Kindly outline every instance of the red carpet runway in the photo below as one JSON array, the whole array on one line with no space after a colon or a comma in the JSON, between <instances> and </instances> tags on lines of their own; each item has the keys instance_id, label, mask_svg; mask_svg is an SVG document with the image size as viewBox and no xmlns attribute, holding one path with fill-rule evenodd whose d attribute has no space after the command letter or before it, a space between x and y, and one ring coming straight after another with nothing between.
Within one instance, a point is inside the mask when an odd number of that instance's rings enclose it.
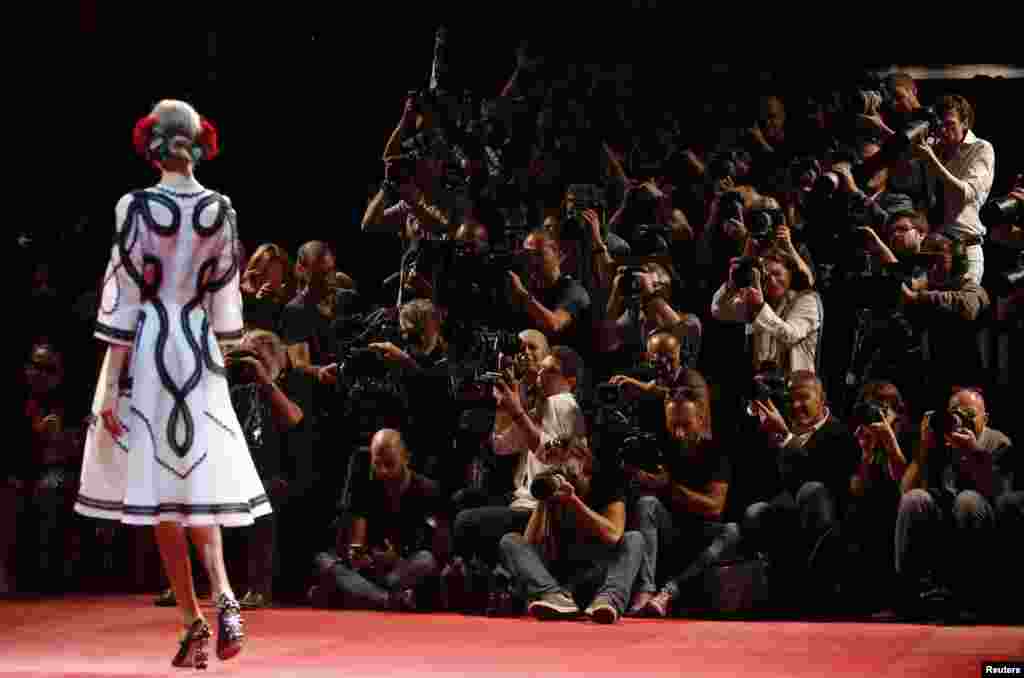
<instances>
[{"instance_id":1,"label":"red carpet runway","mask_svg":"<svg viewBox=\"0 0 1024 678\"><path fill-rule=\"evenodd\" d=\"M295 608L251 611L246 616L251 642L242 655L224 664L212 657L206 674L256 677L417 676L558 676L563 675L775 677L819 676L902 677L981 676L981 661L1024 657L1024 627L945 627L889 624L629 620L604 628L589 622L540 622L529 619L493 619L442 614L397 614L316 610ZM152 596L122 596L0 601L0 676L51 676L102 677L203 675L191 669L174 669L170 665L178 619L175 610L153 607Z\"/></svg>"}]
</instances>

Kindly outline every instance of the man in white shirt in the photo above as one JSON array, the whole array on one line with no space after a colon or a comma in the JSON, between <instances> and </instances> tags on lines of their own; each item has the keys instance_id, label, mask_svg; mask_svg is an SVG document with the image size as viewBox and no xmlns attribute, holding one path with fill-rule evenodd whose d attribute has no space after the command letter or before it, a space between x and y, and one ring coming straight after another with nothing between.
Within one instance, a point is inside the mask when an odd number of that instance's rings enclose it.
<instances>
[{"instance_id":1,"label":"man in white shirt","mask_svg":"<svg viewBox=\"0 0 1024 678\"><path fill-rule=\"evenodd\" d=\"M991 143L975 136L971 129L974 124L974 112L969 102L961 96L954 95L941 98L934 108L942 118L943 126L939 131L938 153L925 140L915 146L915 155L924 160L930 173L939 177L944 189L944 232L964 242L969 266L967 275L975 284L981 284L984 268L982 245L986 230L980 219L980 211L991 191L994 175L994 149Z\"/></svg>"},{"instance_id":2,"label":"man in white shirt","mask_svg":"<svg viewBox=\"0 0 1024 678\"><path fill-rule=\"evenodd\" d=\"M555 346L539 364L536 374L537 385L541 398L536 408L528 414L518 384L500 383L493 388L498 410L491 442L495 453L500 456L518 455L519 459L513 478L512 501L506 506L488 506L460 511L456 518L453 533L455 553L464 558L474 553L492 561L496 559L498 542L505 533L523 531L537 502L530 492L530 485L536 476L549 467L544 463L548 442L586 436L585 418L573 392L582 369L582 362L574 351L564 346Z\"/></svg>"}]
</instances>

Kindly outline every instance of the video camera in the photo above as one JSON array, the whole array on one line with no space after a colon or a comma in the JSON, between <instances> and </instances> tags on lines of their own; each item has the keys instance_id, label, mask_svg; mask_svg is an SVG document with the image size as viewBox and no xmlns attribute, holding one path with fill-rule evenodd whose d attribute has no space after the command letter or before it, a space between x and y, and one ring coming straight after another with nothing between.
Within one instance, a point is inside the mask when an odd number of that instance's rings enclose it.
<instances>
[{"instance_id":1,"label":"video camera","mask_svg":"<svg viewBox=\"0 0 1024 678\"><path fill-rule=\"evenodd\" d=\"M988 226L1015 224L1024 225L1024 201L1009 195L990 200L985 204L980 213L981 222Z\"/></svg>"}]
</instances>

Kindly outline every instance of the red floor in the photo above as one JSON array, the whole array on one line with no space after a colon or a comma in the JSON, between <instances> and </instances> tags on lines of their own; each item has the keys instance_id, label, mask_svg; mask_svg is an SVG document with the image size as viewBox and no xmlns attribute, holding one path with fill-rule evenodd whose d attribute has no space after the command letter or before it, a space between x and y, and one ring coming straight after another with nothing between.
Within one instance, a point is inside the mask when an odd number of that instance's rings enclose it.
<instances>
[{"instance_id":1,"label":"red floor","mask_svg":"<svg viewBox=\"0 0 1024 678\"><path fill-rule=\"evenodd\" d=\"M251 642L241 656L223 664L212 658L207 675L269 676L479 676L632 675L655 676L858 676L900 677L979 676L981 659L1024 658L1024 627L951 627L881 624L626 620L608 628L585 622L539 622L528 619L492 619L441 614L406 615L302 609L272 609L246 613ZM0 676L77 676L81 677L174 676L196 673L191 669L173 669L168 663L175 649L176 611L152 606L152 596L113 596L24 601L0 600Z\"/></svg>"}]
</instances>

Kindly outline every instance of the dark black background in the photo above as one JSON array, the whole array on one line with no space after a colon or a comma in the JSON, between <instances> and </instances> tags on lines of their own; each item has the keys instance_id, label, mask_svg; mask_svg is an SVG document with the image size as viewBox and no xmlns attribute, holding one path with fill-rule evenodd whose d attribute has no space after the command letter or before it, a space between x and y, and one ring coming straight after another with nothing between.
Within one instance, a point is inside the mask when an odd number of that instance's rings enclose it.
<instances>
[{"instance_id":1,"label":"dark black background","mask_svg":"<svg viewBox=\"0 0 1024 678\"><path fill-rule=\"evenodd\" d=\"M462 5L456 11L394 3L346 6L345 12L306 2L260 7L217 4L145 6L82 2L73 39L55 46L57 62L43 88L75 122L71 135L89 137L89 160L36 229L60 231L76 264L57 268L73 277L63 283L64 292L88 288L103 271L116 199L126 191L155 183L156 175L132 150L131 128L161 97L186 99L220 127L223 156L198 168L199 181L230 196L239 212L240 230L248 252L261 242L273 241L293 252L304 241L323 238L336 246L340 267L366 286L374 285L394 269L399 245L394 238L360 234L359 223L368 199L382 178L381 151L401 112L405 91L428 84L435 28L443 21L449 28L453 85L494 96L515 67L514 47L525 37L556 66L568 63L618 65L633 110L675 109L695 130L721 125L763 92L798 92L831 85L841 74L884 65L879 58L861 62L853 52L836 49L834 32L815 38L804 29L749 24L721 6L699 20L651 2L611 5L558 5L535 3ZM978 134L996 144L998 193L1020 167L1020 141L1010 124L1015 112L1001 108L1022 85L1019 81L923 81L922 99L953 89L977 100ZM888 50L893 62L903 57L924 56ZM79 223L79 236L65 235Z\"/></svg>"}]
</instances>

